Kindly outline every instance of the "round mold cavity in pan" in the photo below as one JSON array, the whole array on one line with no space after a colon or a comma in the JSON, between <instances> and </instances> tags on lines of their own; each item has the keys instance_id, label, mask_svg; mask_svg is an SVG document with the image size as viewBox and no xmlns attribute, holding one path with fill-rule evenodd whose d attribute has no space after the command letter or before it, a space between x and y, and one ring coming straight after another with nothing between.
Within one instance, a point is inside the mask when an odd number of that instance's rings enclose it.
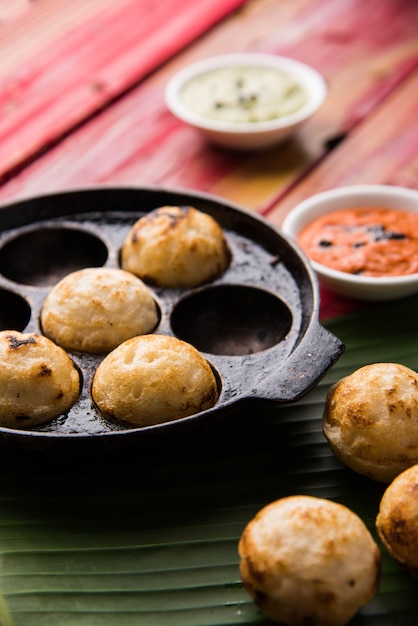
<instances>
[{"instance_id":1,"label":"round mold cavity in pan","mask_svg":"<svg viewBox=\"0 0 418 626\"><path fill-rule=\"evenodd\" d=\"M0 288L0 331L5 330L15 330L21 332L25 329L29 322L31 317L31 307L28 301L22 296L7 289Z\"/></svg>"},{"instance_id":2,"label":"round mold cavity in pan","mask_svg":"<svg viewBox=\"0 0 418 626\"><path fill-rule=\"evenodd\" d=\"M232 262L224 274L211 284L190 290L152 288L161 311L160 323L155 332L165 334L184 334L186 325L181 319L182 315L192 320L192 308L214 293L217 304L212 306L212 325L221 324L227 310L222 307L222 293L230 304L236 299L235 315L239 317L239 304L252 306L253 315L247 311L247 321L254 326L245 337L245 323L240 328L241 339L230 338L229 343L247 343L245 348L235 346L233 355L227 341L222 346L222 331L217 332L217 342L199 348L217 373L220 389L220 399L213 408L182 419L144 428L127 428L109 423L98 412L92 400L90 390L94 373L103 356L69 352L82 372L84 385L79 400L69 413L36 430L0 429L0 444L45 452L114 452L118 450L156 450L196 435L199 431L226 423L242 402L266 401L280 403L296 401L314 387L342 353L343 346L339 339L323 328L318 321L319 293L315 275L307 259L296 245L266 220L241 207L207 194L149 187L144 188L101 186L35 197L3 205L0 215L0 258L4 247L8 255L8 265L19 264L18 248L6 247L14 240L34 230L51 229L88 232L98 242L103 254L92 258L95 266L119 267L120 248L134 221L156 208L166 205L191 205L212 215L222 227L232 252ZM73 265L78 254L75 243L56 259L59 269L50 266L45 277L37 285L13 280L14 273L0 276L0 288L12 290L31 303L31 315L24 331L40 332L39 313L48 290L64 273L80 268ZM93 263L91 257L83 257L82 265ZM59 261L68 256L69 266ZM270 312L259 313L258 309L266 307ZM257 334L256 325L263 326ZM185 334L194 341L199 338Z\"/></svg>"},{"instance_id":3,"label":"round mold cavity in pan","mask_svg":"<svg viewBox=\"0 0 418 626\"><path fill-rule=\"evenodd\" d=\"M67 274L78 269L103 265L107 258L107 249L105 245L96 235L77 228L51 225L46 224L41 227L33 226L16 233L0 247L0 273L7 278L17 283L39 286L52 285Z\"/></svg>"},{"instance_id":4,"label":"round mold cavity in pan","mask_svg":"<svg viewBox=\"0 0 418 626\"><path fill-rule=\"evenodd\" d=\"M238 356L256 353L276 346L286 338L292 326L292 314L287 305L276 295L256 287L241 285L221 285L210 287L188 295L179 301L172 313L171 322L174 333L180 338L192 344L200 351L212 354Z\"/></svg>"}]
</instances>

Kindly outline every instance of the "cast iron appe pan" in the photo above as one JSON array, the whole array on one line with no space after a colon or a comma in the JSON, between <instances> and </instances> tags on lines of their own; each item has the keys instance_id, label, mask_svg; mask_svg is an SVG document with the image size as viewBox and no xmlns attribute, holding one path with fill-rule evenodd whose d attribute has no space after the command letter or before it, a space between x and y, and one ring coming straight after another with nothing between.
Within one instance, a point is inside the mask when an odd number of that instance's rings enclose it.
<instances>
[{"instance_id":1,"label":"cast iron appe pan","mask_svg":"<svg viewBox=\"0 0 418 626\"><path fill-rule=\"evenodd\" d=\"M208 194L154 187L92 187L28 198L0 206L0 311L0 328L40 333L39 317L43 301L51 286L71 271L90 266L119 267L121 245L133 223L141 216L158 207L166 205L191 205L213 216L223 228L232 252L231 267L213 283L189 290L152 288L160 313L160 322L155 332L174 335L195 345L211 364L218 378L220 393L219 401L213 408L179 420L149 427L133 428L111 424L101 416L91 399L90 388L94 372L103 356L69 353L82 372L83 386L79 401L68 413L35 430L0 429L0 443L7 447L46 451L71 452L79 451L104 452L134 446L136 450L147 449L194 436L201 430L219 428L244 405L265 402L285 403L297 401L313 388L340 356L344 348L340 340L322 327L318 320L319 292L316 277L307 259L296 244L263 218L243 208Z\"/></svg>"}]
</instances>

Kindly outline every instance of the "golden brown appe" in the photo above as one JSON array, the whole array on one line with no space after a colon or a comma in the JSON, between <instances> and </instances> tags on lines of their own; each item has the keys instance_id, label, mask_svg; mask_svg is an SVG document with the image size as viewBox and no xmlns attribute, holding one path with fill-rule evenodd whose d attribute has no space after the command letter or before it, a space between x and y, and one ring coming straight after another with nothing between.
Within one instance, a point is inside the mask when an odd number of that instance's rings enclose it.
<instances>
[{"instance_id":1,"label":"golden brown appe","mask_svg":"<svg viewBox=\"0 0 418 626\"><path fill-rule=\"evenodd\" d=\"M128 272L119 269L101 268L86 268L67 275L51 289L44 302L41 313L42 332L56 343L68 350L96 353L108 352L129 338L153 331L158 323L158 310L151 291L139 278Z\"/></svg>"},{"instance_id":2,"label":"golden brown appe","mask_svg":"<svg viewBox=\"0 0 418 626\"><path fill-rule=\"evenodd\" d=\"M401 364L391 363L376 363L360 368L331 387L328 392L323 415L323 430L332 450L348 467L377 481L388 483L402 471L418 462L418 377L417 373Z\"/></svg>"},{"instance_id":3,"label":"golden brown appe","mask_svg":"<svg viewBox=\"0 0 418 626\"><path fill-rule=\"evenodd\" d=\"M47 338L33 333L20 333L16 331L1 331L0 336L0 425L10 428L26 428L44 423L68 411L78 398L80 390L80 377L79 372L65 351Z\"/></svg>"},{"instance_id":4,"label":"golden brown appe","mask_svg":"<svg viewBox=\"0 0 418 626\"><path fill-rule=\"evenodd\" d=\"M109 354L98 367L93 380L92 396L100 411L111 420L121 422L135 426L146 426L173 420L193 414L212 407L218 399L218 393L216 379L212 370L208 363L192 345L171 336L151 334L131 339L125 342Z\"/></svg>"},{"instance_id":5,"label":"golden brown appe","mask_svg":"<svg viewBox=\"0 0 418 626\"><path fill-rule=\"evenodd\" d=\"M361 519L353 512L344 506L325 499L299 495L295 495L277 500L263 508L244 529L239 544L241 578L246 589L265 615L273 621L294 626L345 626L360 608L371 601L378 589L381 572L381 556L377 545Z\"/></svg>"},{"instance_id":6,"label":"golden brown appe","mask_svg":"<svg viewBox=\"0 0 418 626\"><path fill-rule=\"evenodd\" d=\"M156 209L138 220L131 229L123 244L121 252L121 264L124 269L131 272L149 284L170 288L189 288L198 286L213 280L222 274L230 264L231 254L222 230L213 217L190 206L165 206Z\"/></svg>"},{"instance_id":7,"label":"golden brown appe","mask_svg":"<svg viewBox=\"0 0 418 626\"><path fill-rule=\"evenodd\" d=\"M418 465L414 465L398 475L386 489L381 500L376 521L376 527L380 538L389 553L395 560L412 574L418 577Z\"/></svg>"}]
</instances>

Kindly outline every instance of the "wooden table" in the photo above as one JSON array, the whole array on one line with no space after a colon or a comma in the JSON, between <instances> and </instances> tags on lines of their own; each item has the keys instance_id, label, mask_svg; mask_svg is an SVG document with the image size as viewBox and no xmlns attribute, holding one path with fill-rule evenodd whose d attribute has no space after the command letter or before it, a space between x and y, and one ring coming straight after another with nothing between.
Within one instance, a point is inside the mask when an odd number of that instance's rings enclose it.
<instances>
[{"instance_id":1,"label":"wooden table","mask_svg":"<svg viewBox=\"0 0 418 626\"><path fill-rule=\"evenodd\" d=\"M299 201L322 190L361 183L382 183L418 188L418 2L412 0L151 0L0 0L0 201L5 202L40 194L95 185L148 185L204 191L232 201L257 212L279 227L286 213ZM238 51L252 51L282 54L310 64L324 75L330 90L325 104L294 138L279 146L257 153L233 153L210 146L195 131L173 117L164 104L163 92L166 82L175 71L193 61L217 54ZM105 603L98 611L73 622L68 607L47 623L42 609L42 592L22 591L23 612L17 611L16 625L41 626L111 624L103 619ZM359 305L322 289L321 316L323 320L358 309ZM115 618L114 626L175 624L167 616L161 621L152 612L139 615L127 607L125 615ZM46 528L55 536L53 498L42 493L48 503ZM263 623L255 614L243 621L237 612L229 623ZM210 625L221 622L209 616L198 623ZM178 623L196 623L184 613ZM52 579L53 562L43 573ZM2 498L6 500L12 493L6 485ZM22 498L28 496L21 484L17 489ZM16 509L25 517L23 501ZM23 547L25 532L30 533L22 521ZM10 522L20 523L18 511ZM7 579L7 594L14 595ZM16 596L11 605L20 607Z\"/></svg>"},{"instance_id":2,"label":"wooden table","mask_svg":"<svg viewBox=\"0 0 418 626\"><path fill-rule=\"evenodd\" d=\"M107 183L160 185L196 189L213 193L261 213L278 226L288 210L304 197L328 188L359 183L383 183L417 187L418 124L417 119L418 10L415 0L251 0L191 0L150 2L143 0L75 0L69 4L52 0L5 0L0 25L0 166L0 200L93 184ZM309 63L323 74L330 90L327 102L294 140L258 154L232 154L206 145L197 133L173 118L164 105L163 92L167 79L182 66L207 56L239 50L278 53ZM351 307L347 302L323 293L322 316L328 316Z\"/></svg>"}]
</instances>

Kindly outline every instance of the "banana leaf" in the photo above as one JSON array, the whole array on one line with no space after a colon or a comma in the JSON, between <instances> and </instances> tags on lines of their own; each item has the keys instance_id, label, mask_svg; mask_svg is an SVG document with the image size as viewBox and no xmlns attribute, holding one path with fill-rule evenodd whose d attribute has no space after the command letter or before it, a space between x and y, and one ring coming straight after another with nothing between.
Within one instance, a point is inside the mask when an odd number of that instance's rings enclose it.
<instances>
[{"instance_id":1,"label":"banana leaf","mask_svg":"<svg viewBox=\"0 0 418 626\"><path fill-rule=\"evenodd\" d=\"M245 525L263 505L288 494L310 494L343 503L359 514L379 543L374 523L384 487L348 469L332 454L322 432L321 421L326 391L332 383L365 364L384 361L399 362L418 371L418 298L414 297L375 306L357 314L326 321L325 325L345 343L345 353L311 392L293 405L253 404L241 407L232 419L169 450L153 450L144 457L126 458L110 454L103 459L46 457L10 451L1 454L0 466L0 626L213 626L269 624L243 588L239 577L237 543ZM383 576L378 594L351 622L352 626L415 626L418 622L417 580L398 566L380 545L383 558Z\"/></svg>"}]
</instances>

